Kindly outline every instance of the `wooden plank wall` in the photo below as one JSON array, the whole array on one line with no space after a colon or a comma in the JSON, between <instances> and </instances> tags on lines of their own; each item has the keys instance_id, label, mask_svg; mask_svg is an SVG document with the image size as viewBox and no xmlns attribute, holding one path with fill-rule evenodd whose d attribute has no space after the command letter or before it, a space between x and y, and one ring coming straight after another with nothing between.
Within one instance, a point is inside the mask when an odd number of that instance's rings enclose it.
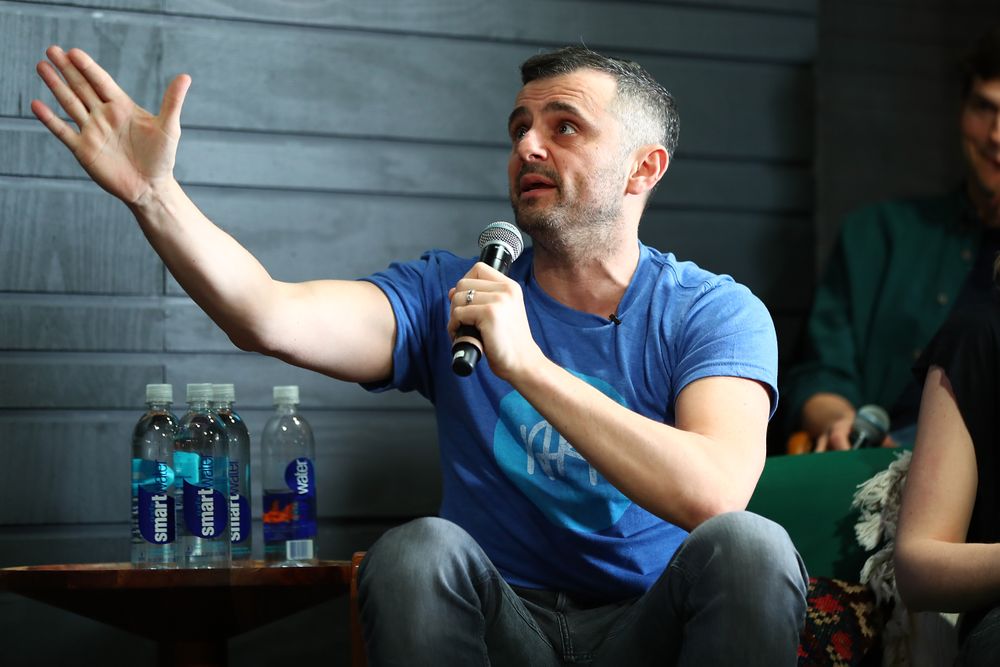
<instances>
[{"instance_id":1,"label":"wooden plank wall","mask_svg":"<svg viewBox=\"0 0 1000 667\"><path fill-rule=\"evenodd\" d=\"M261 0L93 0L0 2L0 461L0 565L128 558L124 529L129 507L125 474L129 439L148 382L172 382L179 401L188 381L236 382L238 406L256 436L268 415L271 385L296 383L317 436L321 515L331 521L380 520L435 511L438 495L434 419L422 398L403 394L369 395L361 389L238 350L193 306L147 245L125 208L96 187L29 111L31 98L50 99L33 70L49 43L85 47L143 107L156 109L167 81L185 71L195 80L184 110L177 174L201 209L253 251L277 278L358 277L434 246L472 255L479 230L490 220L507 219L505 118L519 85L516 65L539 50L576 42L641 61L678 98L682 121L680 150L640 229L644 241L749 284L772 309L783 343L793 335L809 297L813 255L813 70L817 3L806 0L645 1L589 0L474 0L281 2ZM9 596L0 596L0 619L31 619L31 628L59 628L74 642L101 647L109 664L144 664L150 647L118 633ZM345 558L372 536L360 529L325 540L323 557ZM30 664L20 653L46 635L27 631L0 648L0 663ZM243 657L238 664L263 664L266 653L251 637ZM42 646L38 665L72 656L55 646Z\"/></svg>"},{"instance_id":2,"label":"wooden plank wall","mask_svg":"<svg viewBox=\"0 0 1000 667\"><path fill-rule=\"evenodd\" d=\"M822 269L844 214L857 207L886 198L945 192L957 186L962 175L957 123L960 95L955 68L961 52L988 27L1000 23L1000 4L994 0L824 0L819 3L817 77L816 159L817 269Z\"/></svg>"}]
</instances>

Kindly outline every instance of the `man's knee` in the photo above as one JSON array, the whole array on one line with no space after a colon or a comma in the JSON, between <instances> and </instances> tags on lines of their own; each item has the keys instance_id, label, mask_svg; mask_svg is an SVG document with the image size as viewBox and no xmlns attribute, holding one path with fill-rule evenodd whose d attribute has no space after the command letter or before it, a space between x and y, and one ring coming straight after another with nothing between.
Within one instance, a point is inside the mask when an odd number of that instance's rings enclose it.
<instances>
[{"instance_id":1,"label":"man's knee","mask_svg":"<svg viewBox=\"0 0 1000 667\"><path fill-rule=\"evenodd\" d=\"M807 584L807 575L801 560L785 529L773 521L746 511L722 514L708 520L699 526L690 534L684 548L692 553L687 556L710 566L716 565L723 575L727 574L744 580L749 576L763 583L776 577L792 581L804 596Z\"/></svg>"},{"instance_id":2,"label":"man's knee","mask_svg":"<svg viewBox=\"0 0 1000 667\"><path fill-rule=\"evenodd\" d=\"M359 569L359 592L363 598L375 590L386 590L395 596L406 590L412 589L419 590L455 576L465 576L470 569L475 569L481 550L472 538L461 528L449 521L435 517L427 517L414 520L389 530L369 549Z\"/></svg>"}]
</instances>

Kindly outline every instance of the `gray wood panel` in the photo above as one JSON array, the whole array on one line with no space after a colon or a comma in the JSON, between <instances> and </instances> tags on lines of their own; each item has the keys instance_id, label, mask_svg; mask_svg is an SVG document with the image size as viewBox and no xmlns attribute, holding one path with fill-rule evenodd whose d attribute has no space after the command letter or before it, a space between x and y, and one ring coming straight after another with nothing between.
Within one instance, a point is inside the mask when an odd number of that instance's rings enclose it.
<instances>
[{"instance_id":1,"label":"gray wood panel","mask_svg":"<svg viewBox=\"0 0 1000 667\"><path fill-rule=\"evenodd\" d=\"M0 484L8 498L32 501L0 503L0 525L126 523L129 519L129 463L132 430L143 409L140 396L133 411L89 412L46 410L27 413L0 413L0 429L5 434L0 443L0 455L6 463L0 469ZM313 429L316 442L316 465L318 484L318 513L321 518L396 517L435 513L440 499L440 480L435 417L430 410L396 411L387 416L382 410L360 411L305 410L301 412ZM240 410L251 433L251 470L260 471L260 435L271 410ZM261 516L261 477L252 475L252 513L257 520ZM174 385L177 415L183 412L183 386ZM237 385L237 398L252 395L247 387Z\"/></svg>"},{"instance_id":2,"label":"gray wood panel","mask_svg":"<svg viewBox=\"0 0 1000 667\"><path fill-rule=\"evenodd\" d=\"M188 188L203 210L262 260L277 279L300 280L323 277L355 278L379 270L396 260L417 258L424 249L438 247L473 256L477 233L489 220L509 218L509 206L502 200L491 201L325 194L316 192L260 192L249 190ZM11 212L0 219L0 240L12 239L0 247L0 290L160 294L163 269L125 208L94 186L63 181L53 185L32 179L0 179L0 210ZM651 244L666 250L676 249L678 241L698 246L697 260L720 271L733 271L731 246L718 246L716 232L694 222L668 236L651 237ZM805 173L789 169L790 177L768 179L748 165L732 165L734 175L742 171L746 178L727 179L734 187L721 187L720 192L755 194L777 204L784 191L790 198L804 198ZM676 210L657 201L648 211L642 230L655 229L673 216L692 219L717 218L725 220L787 220L788 215L717 211L708 200L699 211ZM790 261L801 255L800 241L787 238L768 246L777 257L785 253ZM749 254L738 254L740 265L758 273L771 271L775 265ZM669 192L683 190L684 171L671 172L657 197L666 199ZM172 277L168 279L167 293L183 294ZM737 226L752 233L760 224L741 222ZM57 218L46 223L61 231L41 234L47 218ZM39 264L53 266L49 273L37 272ZM704 188L706 201L713 194ZM38 259L25 261L25 253Z\"/></svg>"},{"instance_id":3,"label":"gray wood panel","mask_svg":"<svg viewBox=\"0 0 1000 667\"><path fill-rule=\"evenodd\" d=\"M33 295L0 293L0 349L9 350L80 351L151 351L164 349L164 309L159 300L146 298Z\"/></svg>"},{"instance_id":4,"label":"gray wood panel","mask_svg":"<svg viewBox=\"0 0 1000 667\"><path fill-rule=\"evenodd\" d=\"M18 409L61 408L103 409L124 408L143 403L145 384L164 382L165 373L163 361L150 355L99 353L56 353L0 352L0 408Z\"/></svg>"},{"instance_id":5,"label":"gray wood panel","mask_svg":"<svg viewBox=\"0 0 1000 667\"><path fill-rule=\"evenodd\" d=\"M444 199L469 198L497 199L506 202L508 149L502 147L420 144L408 142L317 137L311 138L251 133L187 130L181 140L175 176L186 184L275 189L331 191L355 193L429 196ZM810 173L807 164L700 158L678 154L653 200L655 205L746 210L807 211L812 202ZM0 119L0 174L85 180L85 175L63 146L36 121ZM12 180L0 178L0 186L16 185ZM87 186L79 191L98 192L97 187ZM116 217L127 216L120 205Z\"/></svg>"},{"instance_id":6,"label":"gray wood panel","mask_svg":"<svg viewBox=\"0 0 1000 667\"><path fill-rule=\"evenodd\" d=\"M0 15L0 33L11 36L7 48L18 94L0 98L0 115L29 116L30 96L48 96L33 74L33 64L51 41L87 46L140 104L157 108L165 82L177 72L188 71L195 81L185 106L184 123L191 126L299 133L506 144L504 121L518 87L517 65L538 48L503 43L309 29L301 27L164 18L153 15L104 12L100 16L32 6L32 10ZM807 113L811 84L806 67L692 59L648 54L641 57L645 66L677 95L685 119L682 149L693 154L803 160L809 157L811 138ZM303 59L302 53L324 53L323 59ZM265 92L263 99L248 96Z\"/></svg>"},{"instance_id":7,"label":"gray wood panel","mask_svg":"<svg viewBox=\"0 0 1000 667\"><path fill-rule=\"evenodd\" d=\"M781 15L746 12L720 12L715 8L701 9L677 3L667 4L608 2L581 2L577 0L510 0L500 3L490 0L444 0L433 3L400 3L393 0L372 0L363 3L339 0L312 7L308 19L311 25L378 30L549 44L584 42L593 48L623 48L646 51L666 50L684 54L802 62L812 58L815 46L812 16ZM268 0L175 0L167 2L167 12L275 22L301 22L302 16L290 16Z\"/></svg>"},{"instance_id":8,"label":"gray wood panel","mask_svg":"<svg viewBox=\"0 0 1000 667\"><path fill-rule=\"evenodd\" d=\"M429 403L416 393L389 392L373 394L352 383L340 382L314 372L292 366L273 358L251 353L213 354L126 353L16 352L0 352L0 409L78 408L100 410L127 409L143 404L146 383L166 382L174 384L180 398L187 383L206 382L232 382L243 388L243 404L248 407L271 407L273 385L294 384L300 385L304 407L335 409L425 409Z\"/></svg>"},{"instance_id":9,"label":"gray wood panel","mask_svg":"<svg viewBox=\"0 0 1000 667\"><path fill-rule=\"evenodd\" d=\"M696 3L670 3L562 0L438 0L434 2L402 3L392 0L370 0L362 3L340 0L299 4L295 7L269 0L76 0L57 4L90 8L154 11L159 10L165 14L242 20L273 24L281 24L456 37L486 41L508 41L558 44L583 41L593 48L626 48L647 51L667 50L685 54L802 62L813 58L815 46L813 4L791 1L730 2L742 7L793 10L786 13L720 12L716 1L706 8L695 7Z\"/></svg>"},{"instance_id":10,"label":"gray wood panel","mask_svg":"<svg viewBox=\"0 0 1000 667\"><path fill-rule=\"evenodd\" d=\"M125 294L160 293L164 289L162 264L140 234L136 233L134 219L123 205L90 184L27 184L18 179L0 178L0 291L76 292L108 292Z\"/></svg>"}]
</instances>

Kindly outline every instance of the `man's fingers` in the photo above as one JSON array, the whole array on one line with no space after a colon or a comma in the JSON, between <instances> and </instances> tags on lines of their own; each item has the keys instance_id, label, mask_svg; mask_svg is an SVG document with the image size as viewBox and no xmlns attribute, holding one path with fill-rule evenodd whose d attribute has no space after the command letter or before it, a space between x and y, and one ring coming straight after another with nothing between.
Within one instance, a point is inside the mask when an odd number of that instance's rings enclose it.
<instances>
[{"instance_id":1,"label":"man's fingers","mask_svg":"<svg viewBox=\"0 0 1000 667\"><path fill-rule=\"evenodd\" d=\"M101 100L89 82L61 48L57 46L52 46L45 52L49 59L62 75L71 89L88 110L92 110L101 104Z\"/></svg>"},{"instance_id":2,"label":"man's fingers","mask_svg":"<svg viewBox=\"0 0 1000 667\"><path fill-rule=\"evenodd\" d=\"M107 102L118 98L127 96L110 75L102 68L86 53L80 49L74 47L66 54L68 60L86 83L88 87L100 101Z\"/></svg>"},{"instance_id":3,"label":"man's fingers","mask_svg":"<svg viewBox=\"0 0 1000 667\"><path fill-rule=\"evenodd\" d=\"M89 113L86 108L76 95L63 80L49 62L41 61L36 67L37 73L52 93L60 105L79 127L83 125Z\"/></svg>"},{"instance_id":4,"label":"man's fingers","mask_svg":"<svg viewBox=\"0 0 1000 667\"><path fill-rule=\"evenodd\" d=\"M76 142L78 135L66 122L61 119L46 105L38 100L31 101L31 110L40 121L63 143L72 151L75 151Z\"/></svg>"},{"instance_id":5,"label":"man's fingers","mask_svg":"<svg viewBox=\"0 0 1000 667\"><path fill-rule=\"evenodd\" d=\"M181 74L174 78L164 93L159 114L161 127L170 134L174 136L178 135L180 131L180 117L183 104L192 81L191 77L186 74Z\"/></svg>"}]
</instances>

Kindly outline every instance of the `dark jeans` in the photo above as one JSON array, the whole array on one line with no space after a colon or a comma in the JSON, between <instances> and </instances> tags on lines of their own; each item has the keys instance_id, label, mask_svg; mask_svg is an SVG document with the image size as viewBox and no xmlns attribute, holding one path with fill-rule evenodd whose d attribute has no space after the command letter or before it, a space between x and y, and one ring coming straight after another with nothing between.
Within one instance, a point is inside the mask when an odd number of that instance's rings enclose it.
<instances>
[{"instance_id":1,"label":"dark jeans","mask_svg":"<svg viewBox=\"0 0 1000 667\"><path fill-rule=\"evenodd\" d=\"M716 516L695 529L683 543L658 581L641 597L612 604L595 605L562 593L511 588L502 578L475 541L460 527L438 518L420 519L390 530L370 549L360 569L359 598L370 665L444 666L507 665L514 667L583 664L629 667L644 665L796 665L799 634L805 613L806 571L786 532L774 522L744 511Z\"/></svg>"}]
</instances>

